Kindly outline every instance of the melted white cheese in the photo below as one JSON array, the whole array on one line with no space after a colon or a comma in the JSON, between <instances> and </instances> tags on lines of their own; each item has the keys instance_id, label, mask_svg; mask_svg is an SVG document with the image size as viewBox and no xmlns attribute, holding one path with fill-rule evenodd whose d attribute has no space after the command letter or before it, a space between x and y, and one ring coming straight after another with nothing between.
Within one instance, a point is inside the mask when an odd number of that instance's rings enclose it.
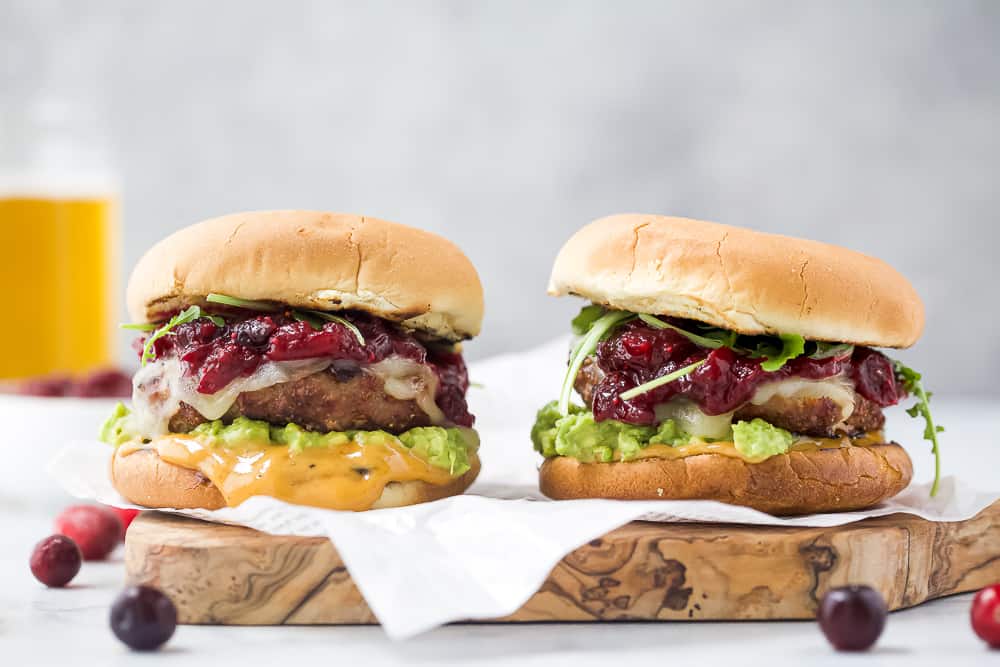
<instances>
[{"instance_id":1,"label":"melted white cheese","mask_svg":"<svg viewBox=\"0 0 1000 667\"><path fill-rule=\"evenodd\" d=\"M181 402L189 404L208 420L219 419L228 412L240 394L258 390L281 383L294 381L326 369L333 361L328 358L262 363L251 376L238 378L215 394L198 393L196 378L184 375L182 362L175 358L147 363L133 377L133 395L132 430L147 437L167 434L170 418L178 411ZM363 369L383 380L385 394L400 400L414 400L436 426L447 420L435 401L438 384L437 377L429 367L401 357L391 357Z\"/></svg>"},{"instance_id":2,"label":"melted white cheese","mask_svg":"<svg viewBox=\"0 0 1000 667\"><path fill-rule=\"evenodd\" d=\"M402 357L390 357L380 362L367 367L366 371L375 375L383 381L385 394L400 400L414 400L436 426L443 423L447 420L435 401L438 384L438 380L434 372L427 366Z\"/></svg>"},{"instance_id":3,"label":"melted white cheese","mask_svg":"<svg viewBox=\"0 0 1000 667\"><path fill-rule=\"evenodd\" d=\"M789 378L765 384L758 387L749 402L755 405L762 405L776 397L791 400L795 400L829 398L841 408L841 417L840 422L844 422L852 415L855 408L855 401L856 393L853 385L849 378L843 375L821 380L810 380L798 378Z\"/></svg>"},{"instance_id":4,"label":"melted white cheese","mask_svg":"<svg viewBox=\"0 0 1000 667\"><path fill-rule=\"evenodd\" d=\"M749 402L755 405L762 405L777 397L786 400L796 400L828 398L838 405L841 411L841 417L838 423L843 423L854 413L856 392L852 383L845 375L819 380L809 380L798 378L788 378L759 386ZM696 437L718 439L730 437L733 412L712 416L706 414L692 401L682 398L676 398L656 406L655 411L657 423L672 418L682 431Z\"/></svg>"},{"instance_id":5,"label":"melted white cheese","mask_svg":"<svg viewBox=\"0 0 1000 667\"><path fill-rule=\"evenodd\" d=\"M183 402L193 407L208 420L220 419L230 408L241 393L259 390L276 384L297 380L327 368L332 363L329 358L263 363L250 376L237 378L224 388L215 394L198 393L196 378L184 375L182 363L175 358L149 363L140 369L133 378L133 414L136 420L134 424L136 431L147 436L167 434L169 421Z\"/></svg>"},{"instance_id":6,"label":"melted white cheese","mask_svg":"<svg viewBox=\"0 0 1000 667\"><path fill-rule=\"evenodd\" d=\"M730 437L733 412L712 416L706 414L700 410L696 403L686 399L680 398L656 406L655 411L657 422L661 422L667 419L673 419L682 432L700 438L722 439Z\"/></svg>"}]
</instances>

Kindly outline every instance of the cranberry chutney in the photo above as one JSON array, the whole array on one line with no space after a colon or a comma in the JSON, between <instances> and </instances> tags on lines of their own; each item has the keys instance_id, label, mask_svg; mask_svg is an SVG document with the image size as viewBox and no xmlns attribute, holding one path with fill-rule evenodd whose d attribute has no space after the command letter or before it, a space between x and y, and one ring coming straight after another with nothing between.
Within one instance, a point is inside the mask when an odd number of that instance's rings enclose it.
<instances>
[{"instance_id":1,"label":"cranberry chutney","mask_svg":"<svg viewBox=\"0 0 1000 667\"><path fill-rule=\"evenodd\" d=\"M364 338L364 345L346 325L336 322L324 322L319 329L285 314L248 314L244 311L227 309L225 326L219 326L206 317L176 326L166 335L152 342L152 351L157 359L179 358L187 376L196 378L198 393L214 394L239 377L250 376L262 363L331 357L333 372L352 374L364 365L374 364L396 355L431 367L439 381L435 401L449 421L459 426L472 427L475 418L468 412L465 396L468 386L467 370L461 355L448 346L424 343L395 324L364 313L338 312L340 316L355 325ZM147 339L142 336L135 345L140 349Z\"/></svg>"},{"instance_id":2,"label":"cranberry chutney","mask_svg":"<svg viewBox=\"0 0 1000 667\"><path fill-rule=\"evenodd\" d=\"M638 425L652 425L656 423L655 407L675 397L684 397L693 401L708 415L717 415L732 411L749 401L758 387L765 383L788 378L820 380L844 374L852 380L858 394L882 407L895 405L906 393L897 382L892 363L885 355L866 347L855 347L850 354L817 359L803 355L789 361L777 371L769 372L761 368L764 359L743 355L727 347L709 349L697 345L674 330L654 328L640 321L630 321L617 329L596 348L596 363L605 374L594 390L593 413L597 422L611 419ZM628 400L622 399L620 393L702 360L704 364L683 377ZM682 320L670 320L675 326L690 326Z\"/></svg>"}]
</instances>

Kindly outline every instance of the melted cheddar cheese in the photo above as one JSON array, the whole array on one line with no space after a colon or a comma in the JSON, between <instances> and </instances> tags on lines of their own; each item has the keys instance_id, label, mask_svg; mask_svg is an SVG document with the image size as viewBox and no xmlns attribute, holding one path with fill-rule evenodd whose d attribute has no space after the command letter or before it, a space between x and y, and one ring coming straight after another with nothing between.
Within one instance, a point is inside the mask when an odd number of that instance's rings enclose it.
<instances>
[{"instance_id":1,"label":"melted cheddar cheese","mask_svg":"<svg viewBox=\"0 0 1000 667\"><path fill-rule=\"evenodd\" d=\"M434 485L442 485L454 480L449 471L432 465L410 451L400 442L350 442L331 447L307 448L297 452L284 445L250 446L238 449L209 444L194 435L171 435L159 437L147 444L137 443L122 444L118 455L125 456L142 449L153 450L166 462L200 472L218 488L229 506L236 506L253 496L264 495L294 504L355 511L369 509L381 495L386 485L392 482L422 481Z\"/></svg>"},{"instance_id":2,"label":"melted cheddar cheese","mask_svg":"<svg viewBox=\"0 0 1000 667\"><path fill-rule=\"evenodd\" d=\"M658 444L646 446L633 460L648 458L662 458L671 460L706 454L714 454L741 459L750 463L759 463L771 457L767 456L757 458L745 456L737 450L732 442L719 441L721 442L694 442L688 445L672 446ZM854 446L871 446L885 443L884 437L881 431L873 431L856 438L822 438L805 436L800 438L790 447L790 451L817 451L823 449L836 449ZM615 450L614 460L621 461L620 451Z\"/></svg>"}]
</instances>

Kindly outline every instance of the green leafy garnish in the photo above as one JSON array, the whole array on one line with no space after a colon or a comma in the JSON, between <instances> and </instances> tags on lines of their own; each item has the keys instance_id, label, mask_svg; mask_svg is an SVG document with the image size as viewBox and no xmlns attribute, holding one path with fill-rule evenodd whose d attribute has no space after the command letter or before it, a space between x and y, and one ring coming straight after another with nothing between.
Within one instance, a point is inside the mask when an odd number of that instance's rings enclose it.
<instances>
[{"instance_id":1,"label":"green leafy garnish","mask_svg":"<svg viewBox=\"0 0 1000 667\"><path fill-rule=\"evenodd\" d=\"M159 325L152 323L127 323L125 324L121 324L119 328L125 329L143 331L153 331L157 329Z\"/></svg>"},{"instance_id":2,"label":"green leafy garnish","mask_svg":"<svg viewBox=\"0 0 1000 667\"><path fill-rule=\"evenodd\" d=\"M938 490L940 477L940 458L937 434L944 431L944 427L935 425L928 405L932 394L925 391L922 382L921 374L893 359L894 370L897 378L908 393L916 397L917 401L914 405L906 410L907 414L915 418L924 418L925 426L923 437L932 443L932 449L935 459L935 475L930 494L931 498L935 496Z\"/></svg>"},{"instance_id":3,"label":"green leafy garnish","mask_svg":"<svg viewBox=\"0 0 1000 667\"><path fill-rule=\"evenodd\" d=\"M176 327L193 321L203 316L202 310L199 306L193 305L173 317L164 325L154 331L145 342L141 358L141 365L145 366L148 361L155 359L155 355L153 348L155 341L169 334Z\"/></svg>"},{"instance_id":4,"label":"green leafy garnish","mask_svg":"<svg viewBox=\"0 0 1000 667\"><path fill-rule=\"evenodd\" d=\"M342 317L321 311L305 309L292 309L289 314L296 320L307 323L315 330L321 329L323 320L344 325L351 331L361 345L365 345L365 340L361 332L354 324ZM205 299L210 302L251 310L263 312L276 312L283 310L281 306L265 301L243 299L215 293L210 293Z\"/></svg>"},{"instance_id":5,"label":"green leafy garnish","mask_svg":"<svg viewBox=\"0 0 1000 667\"><path fill-rule=\"evenodd\" d=\"M795 334L778 334L782 344L780 352L769 354L765 353L766 359L761 365L762 369L769 372L773 372L778 370L784 366L787 362L803 354L805 350L805 340L802 336Z\"/></svg>"},{"instance_id":6,"label":"green leafy garnish","mask_svg":"<svg viewBox=\"0 0 1000 667\"><path fill-rule=\"evenodd\" d=\"M317 331L322 329L324 324L321 319L306 312L296 311L292 310L291 315L295 320L306 323L312 328Z\"/></svg>"},{"instance_id":7,"label":"green leafy garnish","mask_svg":"<svg viewBox=\"0 0 1000 667\"><path fill-rule=\"evenodd\" d=\"M717 349L721 347L732 347L735 343L736 333L722 330L716 330L723 335L711 335L705 336L692 333L649 314L639 314L638 317L644 322L654 328L661 329L670 329L680 334L697 345L712 349Z\"/></svg>"},{"instance_id":8,"label":"green leafy garnish","mask_svg":"<svg viewBox=\"0 0 1000 667\"><path fill-rule=\"evenodd\" d=\"M365 340L360 330L355 325L345 318L321 311L307 310L306 314L331 322L342 324L352 332L361 345L366 345Z\"/></svg>"},{"instance_id":9,"label":"green leafy garnish","mask_svg":"<svg viewBox=\"0 0 1000 667\"><path fill-rule=\"evenodd\" d=\"M265 312L277 312L281 310L280 306L265 301L249 300L213 293L207 295L206 300L211 303L215 303L244 309Z\"/></svg>"},{"instance_id":10,"label":"green leafy garnish","mask_svg":"<svg viewBox=\"0 0 1000 667\"><path fill-rule=\"evenodd\" d=\"M820 341L813 341L816 350L808 356L813 359L824 359L832 357L849 356L853 353L854 345L846 343L832 343Z\"/></svg>"},{"instance_id":11,"label":"green leafy garnish","mask_svg":"<svg viewBox=\"0 0 1000 667\"><path fill-rule=\"evenodd\" d=\"M582 336L588 332L596 320L600 318L604 312L604 307L595 304L591 304L582 308L580 312L571 322L571 326L574 334Z\"/></svg>"},{"instance_id":12,"label":"green leafy garnish","mask_svg":"<svg viewBox=\"0 0 1000 667\"><path fill-rule=\"evenodd\" d=\"M623 400L629 400L687 375L706 363L708 359L703 359L689 365L640 385L621 393L620 396Z\"/></svg>"},{"instance_id":13,"label":"green leafy garnish","mask_svg":"<svg viewBox=\"0 0 1000 667\"><path fill-rule=\"evenodd\" d=\"M572 352L570 362L563 383L558 404L560 413L564 415L568 415L572 389L580 369L586 357L593 353L601 339L618 325L625 321L634 317L632 313L621 311L610 311L592 322L589 329L584 337Z\"/></svg>"}]
</instances>

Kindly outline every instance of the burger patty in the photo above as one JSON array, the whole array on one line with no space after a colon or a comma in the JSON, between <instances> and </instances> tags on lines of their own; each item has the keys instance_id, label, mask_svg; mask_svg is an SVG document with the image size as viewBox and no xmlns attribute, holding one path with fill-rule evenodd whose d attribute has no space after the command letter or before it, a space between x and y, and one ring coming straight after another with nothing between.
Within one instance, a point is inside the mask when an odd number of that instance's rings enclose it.
<instances>
[{"instance_id":1,"label":"burger patty","mask_svg":"<svg viewBox=\"0 0 1000 667\"><path fill-rule=\"evenodd\" d=\"M792 432L815 437L838 437L844 435L857 435L882 428L885 420L882 410L877 404L856 393L854 411L848 419L841 424L841 407L830 398L808 398L798 399L775 396L762 405L745 404L734 413L734 421L760 418L774 425ZM605 375L590 356L585 361L576 379L574 387L588 407L592 407L593 391Z\"/></svg>"},{"instance_id":2,"label":"burger patty","mask_svg":"<svg viewBox=\"0 0 1000 667\"><path fill-rule=\"evenodd\" d=\"M882 428L885 420L883 412L878 405L856 394L854 411L847 420L841 423L842 408L831 399L826 397L819 398L791 399L777 396L760 405L746 404L735 412L734 419L747 421L758 418L789 431L815 437L838 437L843 435L856 436Z\"/></svg>"},{"instance_id":3,"label":"burger patty","mask_svg":"<svg viewBox=\"0 0 1000 667\"><path fill-rule=\"evenodd\" d=\"M258 390L240 394L230 409L222 418L227 423L240 416L279 424L294 423L310 431L383 430L396 434L415 427L432 425L431 419L414 400L401 400L385 394L382 379L364 372L341 378L329 371L321 371L298 380L277 384ZM182 402L179 409L170 419L169 430L175 433L186 433L208 420L193 407Z\"/></svg>"}]
</instances>

